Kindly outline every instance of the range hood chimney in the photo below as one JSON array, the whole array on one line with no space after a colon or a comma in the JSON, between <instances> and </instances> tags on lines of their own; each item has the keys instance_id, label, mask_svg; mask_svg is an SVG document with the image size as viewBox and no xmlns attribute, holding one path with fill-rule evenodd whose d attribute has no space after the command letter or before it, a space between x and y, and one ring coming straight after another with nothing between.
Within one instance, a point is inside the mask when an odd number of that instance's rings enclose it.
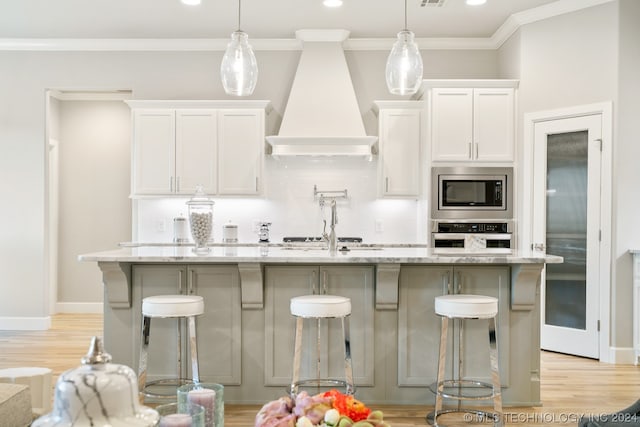
<instances>
[{"instance_id":1,"label":"range hood chimney","mask_svg":"<svg viewBox=\"0 0 640 427\"><path fill-rule=\"evenodd\" d=\"M279 135L265 137L272 147L272 156L358 156L371 157L371 147L378 138L366 134L341 43L350 35L348 30L298 30L295 35L304 45L287 104L284 112Z\"/></svg>"}]
</instances>

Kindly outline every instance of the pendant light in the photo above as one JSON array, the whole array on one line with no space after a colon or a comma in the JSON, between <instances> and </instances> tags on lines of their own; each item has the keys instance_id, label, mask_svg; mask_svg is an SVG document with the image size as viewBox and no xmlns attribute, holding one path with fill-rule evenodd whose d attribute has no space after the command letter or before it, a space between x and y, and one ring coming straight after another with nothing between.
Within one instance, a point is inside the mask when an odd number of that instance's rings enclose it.
<instances>
[{"instance_id":1,"label":"pendant light","mask_svg":"<svg viewBox=\"0 0 640 427\"><path fill-rule=\"evenodd\" d=\"M414 32L407 30L407 0L405 0L405 28L397 34L398 38L391 51L387 60L386 67L386 80L388 89L392 94L401 95L410 95L416 93L422 81L423 65L419 49L414 40Z\"/></svg>"},{"instance_id":2,"label":"pendant light","mask_svg":"<svg viewBox=\"0 0 640 427\"><path fill-rule=\"evenodd\" d=\"M252 94L255 88L257 82L258 72L257 62L251 47L248 43L248 35L240 29L241 0L238 0L238 30L231 34L231 40L226 49L222 61L220 70L222 83L225 91L228 95L243 96L247 96Z\"/></svg>"}]
</instances>

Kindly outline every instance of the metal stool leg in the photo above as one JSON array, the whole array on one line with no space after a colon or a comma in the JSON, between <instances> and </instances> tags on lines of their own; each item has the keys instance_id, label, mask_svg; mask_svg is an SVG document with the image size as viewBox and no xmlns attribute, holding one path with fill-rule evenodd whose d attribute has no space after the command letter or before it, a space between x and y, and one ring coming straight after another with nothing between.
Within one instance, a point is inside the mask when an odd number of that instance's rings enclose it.
<instances>
[{"instance_id":1,"label":"metal stool leg","mask_svg":"<svg viewBox=\"0 0 640 427\"><path fill-rule=\"evenodd\" d=\"M426 418L427 422L431 425L437 426L437 418L443 407L443 399L442 395L444 391L444 387L446 359L448 324L449 319L446 317L441 317L441 330L439 350L438 369L436 383L436 394L434 411L428 414Z\"/></svg>"},{"instance_id":2,"label":"metal stool leg","mask_svg":"<svg viewBox=\"0 0 640 427\"><path fill-rule=\"evenodd\" d=\"M316 380L318 380L318 384L321 377L321 320L319 317L317 320L317 326L316 349Z\"/></svg>"},{"instance_id":3,"label":"metal stool leg","mask_svg":"<svg viewBox=\"0 0 640 427\"><path fill-rule=\"evenodd\" d=\"M298 387L298 383L300 376L301 355L302 343L302 335L303 323L304 319L301 317L296 317L296 328L294 346L294 351L293 372L290 390L292 397L296 397L294 396L297 395Z\"/></svg>"},{"instance_id":4,"label":"metal stool leg","mask_svg":"<svg viewBox=\"0 0 640 427\"><path fill-rule=\"evenodd\" d=\"M190 350L191 357L192 375L192 379L194 383L200 383L199 374L198 358L197 349L197 341L196 332L195 317L191 316L188 319L189 334Z\"/></svg>"},{"instance_id":5,"label":"metal stool leg","mask_svg":"<svg viewBox=\"0 0 640 427\"><path fill-rule=\"evenodd\" d=\"M344 341L345 367L346 394L351 395L355 393L355 389L353 380L352 361L351 354L350 333L350 329L349 316L342 317L342 329Z\"/></svg>"},{"instance_id":6,"label":"metal stool leg","mask_svg":"<svg viewBox=\"0 0 640 427\"><path fill-rule=\"evenodd\" d=\"M182 334L181 330L182 322L182 318L176 319L177 345L176 351L177 357L177 367L176 365L177 373L177 378L186 378L183 372L182 355Z\"/></svg>"},{"instance_id":7,"label":"metal stool leg","mask_svg":"<svg viewBox=\"0 0 640 427\"><path fill-rule=\"evenodd\" d=\"M146 384L147 367L148 359L148 350L150 330L150 324L151 318L143 316L141 325L140 346L139 356L138 373L138 391L141 392L143 391Z\"/></svg>"},{"instance_id":8,"label":"metal stool leg","mask_svg":"<svg viewBox=\"0 0 640 427\"><path fill-rule=\"evenodd\" d=\"M490 354L490 360L492 375L493 393L494 413L495 411L494 424L496 426L503 426L503 420L501 390L501 386L499 370L497 342L496 336L497 332L496 323L496 318L494 317L489 319L489 332Z\"/></svg>"}]
</instances>

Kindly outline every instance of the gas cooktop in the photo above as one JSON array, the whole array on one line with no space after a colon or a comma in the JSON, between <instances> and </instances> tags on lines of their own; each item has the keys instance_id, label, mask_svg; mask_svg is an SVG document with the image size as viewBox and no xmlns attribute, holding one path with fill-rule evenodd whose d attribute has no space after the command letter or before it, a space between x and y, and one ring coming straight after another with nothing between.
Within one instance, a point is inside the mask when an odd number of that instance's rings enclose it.
<instances>
[{"instance_id":1,"label":"gas cooktop","mask_svg":"<svg viewBox=\"0 0 640 427\"><path fill-rule=\"evenodd\" d=\"M289 237L283 237L283 242L287 243L310 242L323 242L326 240L319 236L312 237L300 236L293 236ZM338 237L337 240L340 243L362 243L363 239L360 237Z\"/></svg>"}]
</instances>

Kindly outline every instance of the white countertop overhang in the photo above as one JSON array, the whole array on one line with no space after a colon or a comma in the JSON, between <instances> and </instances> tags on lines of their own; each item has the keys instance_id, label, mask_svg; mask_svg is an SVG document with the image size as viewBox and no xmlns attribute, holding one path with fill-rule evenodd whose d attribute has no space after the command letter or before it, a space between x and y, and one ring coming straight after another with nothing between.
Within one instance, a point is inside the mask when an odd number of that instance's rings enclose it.
<instances>
[{"instance_id":1,"label":"white countertop overhang","mask_svg":"<svg viewBox=\"0 0 640 427\"><path fill-rule=\"evenodd\" d=\"M530 264L563 263L562 257L547 254L535 251L517 251L512 254L487 254L475 252L455 253L446 253L440 249L417 247L374 247L352 248L348 251L340 251L332 255L328 250L316 248L308 249L297 247L293 248L278 246L212 246L207 254L195 254L190 246L142 246L140 247L128 247L80 255L78 260L92 262L161 263L218 263L222 264L261 263L327 263L331 264L350 263L383 264Z\"/></svg>"},{"instance_id":2,"label":"white countertop overhang","mask_svg":"<svg viewBox=\"0 0 640 427\"><path fill-rule=\"evenodd\" d=\"M231 246L212 246L207 254L195 254L192 246L148 246L124 247L113 250L79 255L79 261L97 262L102 271L108 303L112 308L131 309L132 265L146 263L183 264L236 264L240 273L242 304L243 309L262 309L264 305L263 267L267 264L328 264L332 265L351 264L374 264L376 269L376 310L396 310L398 306L398 287L401 265L433 264L450 265L511 265L511 310L532 310L537 302L537 288L544 263L563 263L563 258L539 252L518 252L511 254L450 253L446 254L438 253L440 249L406 246L387 247L380 245L352 248L348 251L339 251L333 255L326 249L315 248L289 247L279 245L247 246L235 245Z\"/></svg>"}]
</instances>

